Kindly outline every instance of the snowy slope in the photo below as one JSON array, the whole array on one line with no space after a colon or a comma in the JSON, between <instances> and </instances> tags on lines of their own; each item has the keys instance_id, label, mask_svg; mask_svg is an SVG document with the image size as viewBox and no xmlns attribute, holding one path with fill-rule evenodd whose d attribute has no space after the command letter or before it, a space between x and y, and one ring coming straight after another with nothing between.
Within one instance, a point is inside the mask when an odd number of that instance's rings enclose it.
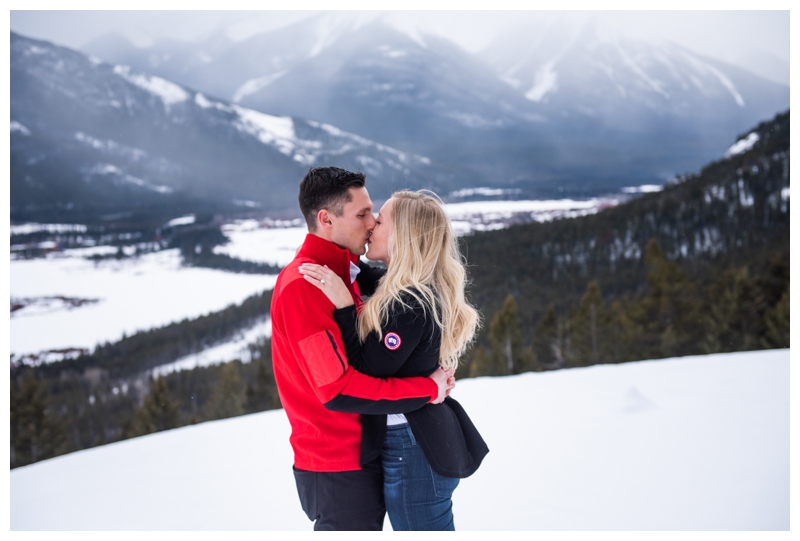
<instances>
[{"instance_id":1,"label":"snowy slope","mask_svg":"<svg viewBox=\"0 0 800 541\"><path fill-rule=\"evenodd\" d=\"M601 118L608 125L627 122L650 113L658 116L670 115L674 122L687 117L714 118L717 123L729 123L734 119L740 121L748 116L767 116L771 114L767 102L788 104L788 87L767 82L739 68L713 60L662 39L626 36L619 28L610 27L600 15L586 16L585 20L561 14L534 31L528 26L501 34L481 55L496 71L500 78L532 102L551 105L550 110Z\"/></svg>"},{"instance_id":2,"label":"snowy slope","mask_svg":"<svg viewBox=\"0 0 800 541\"><path fill-rule=\"evenodd\" d=\"M461 530L788 530L789 522L789 351L780 350L691 357L459 381L454 395L467 409L492 450L475 476L462 481L454 496L456 527ZM291 472L292 453L288 442L289 426L283 411L270 411L151 435L59 457L11 471L11 530L175 530L311 530L311 525L300 509Z\"/></svg>"}]
</instances>

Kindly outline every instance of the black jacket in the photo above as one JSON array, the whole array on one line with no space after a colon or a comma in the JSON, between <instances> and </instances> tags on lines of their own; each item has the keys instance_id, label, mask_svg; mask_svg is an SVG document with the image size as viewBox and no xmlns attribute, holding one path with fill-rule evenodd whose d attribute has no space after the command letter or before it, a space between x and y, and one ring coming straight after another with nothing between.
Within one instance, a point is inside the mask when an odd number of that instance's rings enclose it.
<instances>
[{"instance_id":1,"label":"black jacket","mask_svg":"<svg viewBox=\"0 0 800 541\"><path fill-rule=\"evenodd\" d=\"M428 376L438 368L441 334L430 313L430 307L425 307L411 295L403 294L403 300L407 306L397 303L392 307L388 323L382 329L384 338L378 339L377 333L371 333L363 344L359 341L356 329L356 306L335 310L334 317L340 328L349 363L358 371L374 377L401 377ZM459 403L448 396L443 404L428 404L415 411L405 414L409 425L431 466L437 473L449 477L465 478L475 472L488 451L488 447ZM386 432L386 415L362 415L362 440L361 461L363 465L379 456ZM371 295L385 271L370 267L362 262L358 280L359 289L363 295Z\"/></svg>"}]
</instances>

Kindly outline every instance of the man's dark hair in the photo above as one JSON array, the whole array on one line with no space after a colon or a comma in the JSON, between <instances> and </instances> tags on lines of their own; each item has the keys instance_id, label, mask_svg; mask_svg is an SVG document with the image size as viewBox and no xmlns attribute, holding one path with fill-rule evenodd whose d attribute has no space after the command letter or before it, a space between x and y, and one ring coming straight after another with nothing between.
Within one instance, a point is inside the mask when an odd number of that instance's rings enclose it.
<instances>
[{"instance_id":1,"label":"man's dark hair","mask_svg":"<svg viewBox=\"0 0 800 541\"><path fill-rule=\"evenodd\" d=\"M316 230L316 217L318 212L323 209L327 209L336 216L341 216L343 212L343 206L352 199L348 189L354 187L359 188L365 186L365 175L361 173L353 173L337 167L311 168L301 182L298 199L300 208L308 225L308 229L312 232Z\"/></svg>"}]
</instances>

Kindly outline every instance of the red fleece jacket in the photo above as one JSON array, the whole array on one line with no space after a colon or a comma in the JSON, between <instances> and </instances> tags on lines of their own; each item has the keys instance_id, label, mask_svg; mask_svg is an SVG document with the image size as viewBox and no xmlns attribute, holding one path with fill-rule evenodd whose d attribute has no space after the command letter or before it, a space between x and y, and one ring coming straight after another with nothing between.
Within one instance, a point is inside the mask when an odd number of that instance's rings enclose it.
<instances>
[{"instance_id":1,"label":"red fleece jacket","mask_svg":"<svg viewBox=\"0 0 800 541\"><path fill-rule=\"evenodd\" d=\"M350 262L358 264L358 257L332 243L309 233L298 255L279 275L273 293L271 307L273 368L282 404L292 427L290 441L294 451L296 469L323 472L359 470L362 432L360 414L408 413L437 398L439 388L432 379L425 377L395 378L375 378L359 373L348 363L339 328L333 316L334 306L318 288L305 280L297 268L305 262L326 265L341 277L350 290L357 307L362 304L356 284L350 282Z\"/></svg>"}]
</instances>

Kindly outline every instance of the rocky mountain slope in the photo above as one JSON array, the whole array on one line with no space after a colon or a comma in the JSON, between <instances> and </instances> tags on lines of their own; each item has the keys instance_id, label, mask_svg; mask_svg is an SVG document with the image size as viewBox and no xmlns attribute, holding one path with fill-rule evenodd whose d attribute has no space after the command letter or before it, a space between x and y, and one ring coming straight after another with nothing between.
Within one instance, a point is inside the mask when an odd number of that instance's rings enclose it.
<instances>
[{"instance_id":1,"label":"rocky mountain slope","mask_svg":"<svg viewBox=\"0 0 800 541\"><path fill-rule=\"evenodd\" d=\"M292 116L273 116L240 106L123 65L110 64L75 51L11 33L11 220L87 217L170 207L170 215L187 210L251 208L278 210L296 206L297 183L311 166L334 165L366 172L375 197L386 196L394 188L410 185L439 186L443 173L426 156L405 152L321 122Z\"/></svg>"},{"instance_id":2,"label":"rocky mountain slope","mask_svg":"<svg viewBox=\"0 0 800 541\"><path fill-rule=\"evenodd\" d=\"M219 33L198 44L161 41L141 50L113 35L86 46L94 54L197 87L209 93L264 112L314 118L456 167L462 182L520 188L536 196L606 190L626 185L663 182L675 175L696 169L722 153L731 144L730 133L738 133L788 107L788 87L770 82L741 69L699 55L670 43L623 38L590 19L579 24L556 18L548 25L504 33L480 55L468 53L446 39L380 15L328 13L234 43Z\"/></svg>"}]
</instances>

